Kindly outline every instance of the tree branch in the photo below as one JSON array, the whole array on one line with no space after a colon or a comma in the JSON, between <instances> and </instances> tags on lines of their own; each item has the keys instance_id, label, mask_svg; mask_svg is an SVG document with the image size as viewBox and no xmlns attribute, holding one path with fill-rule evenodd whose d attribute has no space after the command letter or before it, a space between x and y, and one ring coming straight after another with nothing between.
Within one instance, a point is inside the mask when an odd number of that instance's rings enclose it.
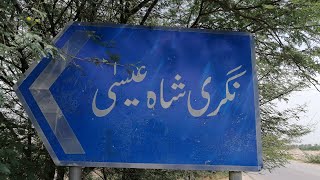
<instances>
[{"instance_id":1,"label":"tree branch","mask_svg":"<svg viewBox=\"0 0 320 180\"><path fill-rule=\"evenodd\" d=\"M12 0L12 1L14 5L14 6L18 12L18 13L22 13L22 9L20 5L17 1L18 0Z\"/></svg>"},{"instance_id":2,"label":"tree branch","mask_svg":"<svg viewBox=\"0 0 320 180\"><path fill-rule=\"evenodd\" d=\"M288 90L282 92L277 95L270 98L270 99L263 102L260 102L260 105L264 105L274 100L289 94L294 91L300 86L298 85L297 85L289 89L286 89Z\"/></svg>"},{"instance_id":3,"label":"tree branch","mask_svg":"<svg viewBox=\"0 0 320 180\"><path fill-rule=\"evenodd\" d=\"M44 2L46 1L42 0L43 7L47 15L48 20L50 25L50 27L48 28L51 33L51 34L54 38L56 35L55 28L55 24L53 18L53 16L51 15L46 3Z\"/></svg>"},{"instance_id":4,"label":"tree branch","mask_svg":"<svg viewBox=\"0 0 320 180\"><path fill-rule=\"evenodd\" d=\"M58 22L60 22L62 17L66 11L71 5L73 1L74 0L70 0L65 7L60 13L58 16L58 17L54 23L55 26Z\"/></svg>"},{"instance_id":5,"label":"tree branch","mask_svg":"<svg viewBox=\"0 0 320 180\"><path fill-rule=\"evenodd\" d=\"M121 9L120 22L121 23L127 23L128 20L130 16L131 16L137 12L149 2L151 0L145 0L140 3L132 9L130 10L129 11L127 5L128 1L126 4L123 4L123 0L120 0Z\"/></svg>"},{"instance_id":6,"label":"tree branch","mask_svg":"<svg viewBox=\"0 0 320 180\"><path fill-rule=\"evenodd\" d=\"M21 55L22 56L18 59L20 60L22 73L24 73L29 67L28 63L26 59L26 58L23 53L23 49L19 48L18 51Z\"/></svg>"},{"instance_id":7,"label":"tree branch","mask_svg":"<svg viewBox=\"0 0 320 180\"><path fill-rule=\"evenodd\" d=\"M1 80L6 84L11 87L15 86L14 85L14 83L6 79L4 76L0 75L0 80Z\"/></svg>"},{"instance_id":8,"label":"tree branch","mask_svg":"<svg viewBox=\"0 0 320 180\"><path fill-rule=\"evenodd\" d=\"M146 12L141 22L140 21L140 25L143 25L149 16L152 10L156 4L157 4L158 0L154 0Z\"/></svg>"},{"instance_id":9,"label":"tree branch","mask_svg":"<svg viewBox=\"0 0 320 180\"><path fill-rule=\"evenodd\" d=\"M198 15L196 19L191 26L191 28L195 28L197 25L202 15L203 6L204 2L204 0L201 0L200 7Z\"/></svg>"},{"instance_id":10,"label":"tree branch","mask_svg":"<svg viewBox=\"0 0 320 180\"><path fill-rule=\"evenodd\" d=\"M140 3L135 7L129 11L128 16L129 17L137 12L149 2L151 0L145 0Z\"/></svg>"},{"instance_id":11,"label":"tree branch","mask_svg":"<svg viewBox=\"0 0 320 180\"><path fill-rule=\"evenodd\" d=\"M79 20L80 21L82 20L78 17L80 17L80 14L84 7L87 1L88 0L84 0L82 1L81 2L81 3L79 7L78 7L76 11L76 15L74 16L73 21Z\"/></svg>"}]
</instances>

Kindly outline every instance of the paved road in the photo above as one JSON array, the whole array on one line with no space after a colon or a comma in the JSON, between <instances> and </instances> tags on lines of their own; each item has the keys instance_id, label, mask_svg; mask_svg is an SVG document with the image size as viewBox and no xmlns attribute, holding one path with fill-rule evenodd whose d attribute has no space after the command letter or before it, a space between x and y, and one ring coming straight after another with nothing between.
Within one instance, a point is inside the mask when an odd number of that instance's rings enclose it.
<instances>
[{"instance_id":1,"label":"paved road","mask_svg":"<svg viewBox=\"0 0 320 180\"><path fill-rule=\"evenodd\" d=\"M269 171L262 171L259 173L251 173L253 172L248 173L244 173L243 178L243 180L320 180L320 165L316 164L309 164L296 161L292 161L285 167L283 167L275 169L270 173Z\"/></svg>"}]
</instances>

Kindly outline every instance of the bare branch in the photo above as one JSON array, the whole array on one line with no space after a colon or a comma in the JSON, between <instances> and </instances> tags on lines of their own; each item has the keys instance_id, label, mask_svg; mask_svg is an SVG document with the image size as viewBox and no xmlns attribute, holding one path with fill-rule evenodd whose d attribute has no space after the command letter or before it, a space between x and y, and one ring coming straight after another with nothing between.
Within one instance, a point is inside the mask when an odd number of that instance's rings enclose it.
<instances>
[{"instance_id":1,"label":"bare branch","mask_svg":"<svg viewBox=\"0 0 320 180\"><path fill-rule=\"evenodd\" d=\"M65 7L60 13L58 16L58 17L54 23L55 26L59 21L60 23L61 19L66 11L71 5L73 2L73 0L70 0Z\"/></svg>"},{"instance_id":2,"label":"bare branch","mask_svg":"<svg viewBox=\"0 0 320 180\"><path fill-rule=\"evenodd\" d=\"M140 3L135 7L129 11L128 17L129 17L137 12L149 2L151 0L145 0Z\"/></svg>"},{"instance_id":3,"label":"bare branch","mask_svg":"<svg viewBox=\"0 0 320 180\"><path fill-rule=\"evenodd\" d=\"M140 25L143 25L149 16L152 10L156 4L157 4L158 0L154 0L146 12L141 22L140 21Z\"/></svg>"},{"instance_id":4,"label":"bare branch","mask_svg":"<svg viewBox=\"0 0 320 180\"><path fill-rule=\"evenodd\" d=\"M196 19L191 26L191 28L195 28L197 25L202 15L203 8L204 2L204 0L201 0L200 7L198 15Z\"/></svg>"},{"instance_id":5,"label":"bare branch","mask_svg":"<svg viewBox=\"0 0 320 180\"><path fill-rule=\"evenodd\" d=\"M137 12L149 2L151 1L149 0L145 0L140 3L132 9L130 10L128 10L128 2L125 4L123 4L123 0L120 0L121 9L120 22L121 23L126 23L128 21L129 17L136 13Z\"/></svg>"}]
</instances>

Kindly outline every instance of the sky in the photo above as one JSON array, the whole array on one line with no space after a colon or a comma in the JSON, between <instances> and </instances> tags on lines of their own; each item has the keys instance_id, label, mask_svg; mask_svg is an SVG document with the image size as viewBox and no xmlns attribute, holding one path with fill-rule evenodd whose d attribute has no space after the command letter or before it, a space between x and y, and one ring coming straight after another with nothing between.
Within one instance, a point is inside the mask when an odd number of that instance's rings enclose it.
<instances>
[{"instance_id":1,"label":"sky","mask_svg":"<svg viewBox=\"0 0 320 180\"><path fill-rule=\"evenodd\" d=\"M298 140L296 144L320 144L320 92L318 91L313 87L298 92L294 92L290 95L288 103L283 101L277 103L277 106L281 109L296 107L297 105L301 105L306 104L306 108L307 112L300 115L302 116L299 122L294 121L298 124L305 125L311 128L312 132L302 137Z\"/></svg>"}]
</instances>

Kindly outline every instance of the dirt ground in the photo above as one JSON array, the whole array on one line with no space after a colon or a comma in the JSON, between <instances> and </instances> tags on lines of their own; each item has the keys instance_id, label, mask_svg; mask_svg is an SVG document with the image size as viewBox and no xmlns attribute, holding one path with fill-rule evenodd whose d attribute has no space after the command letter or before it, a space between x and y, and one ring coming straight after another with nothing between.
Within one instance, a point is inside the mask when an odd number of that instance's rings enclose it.
<instances>
[{"instance_id":1,"label":"dirt ground","mask_svg":"<svg viewBox=\"0 0 320 180\"><path fill-rule=\"evenodd\" d=\"M297 148L295 149L293 149L289 150L290 154L292 155L294 160L303 161L307 160L306 159L306 155L320 155L320 151L303 151Z\"/></svg>"}]
</instances>

